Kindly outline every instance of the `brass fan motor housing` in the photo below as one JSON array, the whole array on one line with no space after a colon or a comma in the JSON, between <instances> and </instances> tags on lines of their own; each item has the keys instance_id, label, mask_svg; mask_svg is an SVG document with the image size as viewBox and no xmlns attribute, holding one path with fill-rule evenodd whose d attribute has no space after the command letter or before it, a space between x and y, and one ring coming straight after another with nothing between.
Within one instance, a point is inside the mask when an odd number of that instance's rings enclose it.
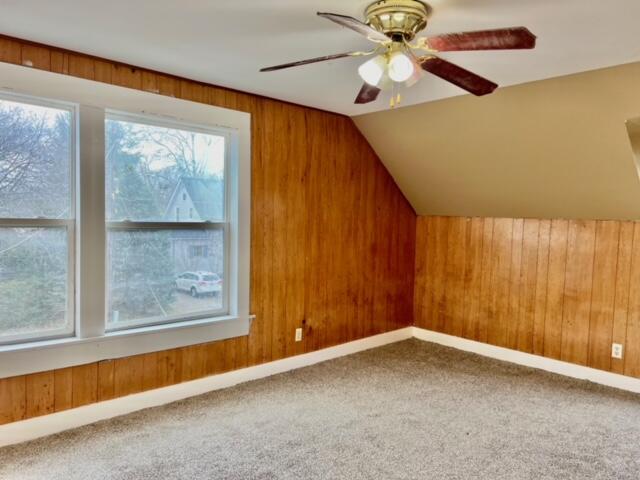
<instances>
[{"instance_id":1,"label":"brass fan motor housing","mask_svg":"<svg viewBox=\"0 0 640 480\"><path fill-rule=\"evenodd\" d=\"M365 10L365 17L369 25L375 29L383 33L391 38L396 39L401 36L407 42L412 40L416 34L425 28L432 10L430 6L422 1L414 0L379 0L368 6Z\"/></svg>"}]
</instances>

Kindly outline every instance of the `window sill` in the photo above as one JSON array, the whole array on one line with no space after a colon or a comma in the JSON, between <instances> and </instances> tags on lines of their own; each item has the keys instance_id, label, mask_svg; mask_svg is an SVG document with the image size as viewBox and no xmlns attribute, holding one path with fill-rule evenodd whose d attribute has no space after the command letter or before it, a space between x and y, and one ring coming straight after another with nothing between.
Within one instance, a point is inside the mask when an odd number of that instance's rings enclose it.
<instances>
[{"instance_id":1,"label":"window sill","mask_svg":"<svg viewBox=\"0 0 640 480\"><path fill-rule=\"evenodd\" d=\"M22 375L85 364L108 359L113 359L216 341L248 335L253 316L238 317L234 316L224 316L208 319L202 319L150 327L143 327L111 332L99 337L83 338L76 337L13 345L0 346L0 378Z\"/></svg>"}]
</instances>

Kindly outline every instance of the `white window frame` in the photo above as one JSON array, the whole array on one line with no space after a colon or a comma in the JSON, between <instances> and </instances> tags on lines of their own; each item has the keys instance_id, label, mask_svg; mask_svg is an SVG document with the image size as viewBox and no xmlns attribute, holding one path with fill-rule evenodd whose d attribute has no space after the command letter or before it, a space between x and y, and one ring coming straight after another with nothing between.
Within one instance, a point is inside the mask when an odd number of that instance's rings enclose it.
<instances>
[{"instance_id":1,"label":"white window frame","mask_svg":"<svg viewBox=\"0 0 640 480\"><path fill-rule=\"evenodd\" d=\"M75 267L70 270L75 280L75 330L66 337L0 345L0 378L42 371L247 335L252 318L249 311L251 152L251 119L250 114L37 70L15 65L0 64L0 91L12 96L19 95L36 98L54 99L53 103L75 105L78 128L76 150L79 160L75 173L75 223L75 235L70 235L70 261L75 258ZM106 235L108 225L105 219L105 115L113 111L132 116L136 120L143 117L152 118L153 124L192 125L223 133L228 137L225 176L227 211L225 282L228 286L228 297L225 314L196 316L183 320L106 332L107 299L106 294Z\"/></svg>"},{"instance_id":2,"label":"white window frame","mask_svg":"<svg viewBox=\"0 0 640 480\"><path fill-rule=\"evenodd\" d=\"M152 231L167 230L221 230L223 234L224 259L223 264L223 278L228 278L230 266L229 257L231 253L229 234L230 205L236 200L231 196L232 189L228 187L228 180L227 173L232 169L233 133L229 129L213 128L156 118L146 115L134 115L124 112L119 112L108 110L105 113L105 120L123 121L151 126L155 126L213 135L224 138L225 145L224 172L224 218L217 221L195 222L182 221L178 218L174 221L107 221L107 236L110 231L127 231L148 230ZM121 322L119 326L110 328L107 321L107 332L185 321L219 317L229 313L229 287L223 283L223 300L221 308L188 314L178 314L167 317L148 318L126 322ZM107 287L106 297L108 301L109 295ZM109 274L107 266L107 279Z\"/></svg>"},{"instance_id":3,"label":"white window frame","mask_svg":"<svg viewBox=\"0 0 640 480\"><path fill-rule=\"evenodd\" d=\"M11 102L60 110L68 112L71 117L69 165L69 188L70 192L69 203L70 211L67 219L37 218L0 218L0 227L13 228L57 228L66 230L67 240L67 302L66 311L68 323L65 328L46 330L36 333L6 335L2 336L2 344L10 345L38 340L48 340L67 337L73 335L75 331L75 243L76 213L77 209L75 180L78 160L77 147L77 126L78 111L77 106L71 103L35 98L27 95L11 94L0 91L0 99Z\"/></svg>"}]
</instances>

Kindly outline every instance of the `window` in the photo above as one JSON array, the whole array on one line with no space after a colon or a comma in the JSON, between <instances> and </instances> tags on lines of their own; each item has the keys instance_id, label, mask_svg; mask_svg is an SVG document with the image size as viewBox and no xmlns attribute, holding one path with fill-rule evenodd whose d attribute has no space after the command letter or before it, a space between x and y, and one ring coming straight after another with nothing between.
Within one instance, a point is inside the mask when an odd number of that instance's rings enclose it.
<instances>
[{"instance_id":1,"label":"window","mask_svg":"<svg viewBox=\"0 0 640 480\"><path fill-rule=\"evenodd\" d=\"M223 133L172 124L155 124L153 119L109 114L106 120L106 144L108 248L108 286L109 296L107 330L183 320L203 316L215 316L226 312L226 290L223 283L206 281L203 276L225 277L225 232L227 228L225 198L226 138ZM179 203L185 200L184 190L206 221L188 222L181 221ZM184 270L197 272L191 282L183 282L179 277ZM204 254L209 248L214 254L210 256ZM169 213L175 210L175 219Z\"/></svg>"},{"instance_id":2,"label":"window","mask_svg":"<svg viewBox=\"0 0 640 480\"><path fill-rule=\"evenodd\" d=\"M0 63L0 309L0 378L13 376L246 335L249 329L250 114ZM38 91L39 98L17 92Z\"/></svg>"},{"instance_id":3,"label":"window","mask_svg":"<svg viewBox=\"0 0 640 480\"><path fill-rule=\"evenodd\" d=\"M8 343L38 338L49 338L68 335L74 332L73 291L73 243L74 221L73 182L74 162L74 108L59 104L30 101L16 97L0 96L0 343Z\"/></svg>"}]
</instances>

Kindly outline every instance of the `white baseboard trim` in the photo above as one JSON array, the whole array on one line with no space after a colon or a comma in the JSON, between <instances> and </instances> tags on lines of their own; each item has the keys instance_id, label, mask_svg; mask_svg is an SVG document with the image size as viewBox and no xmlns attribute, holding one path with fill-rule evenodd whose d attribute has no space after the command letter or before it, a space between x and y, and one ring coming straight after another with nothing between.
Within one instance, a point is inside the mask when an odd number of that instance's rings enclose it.
<instances>
[{"instance_id":1,"label":"white baseboard trim","mask_svg":"<svg viewBox=\"0 0 640 480\"><path fill-rule=\"evenodd\" d=\"M416 327L413 327L413 338L481 355L487 357L542 370L611 387L636 393L640 393L640 379L630 377L548 358L508 349L449 335L444 334Z\"/></svg>"},{"instance_id":2,"label":"white baseboard trim","mask_svg":"<svg viewBox=\"0 0 640 480\"><path fill-rule=\"evenodd\" d=\"M0 447L27 441L148 408L162 405L212 391L230 387L242 383L301 368L307 366L412 338L414 332L413 327L407 327L402 329L354 341L325 349L280 360L174 385L84 406L77 408L0 426Z\"/></svg>"},{"instance_id":3,"label":"white baseboard trim","mask_svg":"<svg viewBox=\"0 0 640 480\"><path fill-rule=\"evenodd\" d=\"M27 441L152 407L158 406L253 380L259 379L389 344L413 338L481 355L487 357L546 371L640 394L640 380L625 376L491 345L414 327L407 327L402 329L305 354L179 384L152 390L9 424L0 426L0 447Z\"/></svg>"}]
</instances>

